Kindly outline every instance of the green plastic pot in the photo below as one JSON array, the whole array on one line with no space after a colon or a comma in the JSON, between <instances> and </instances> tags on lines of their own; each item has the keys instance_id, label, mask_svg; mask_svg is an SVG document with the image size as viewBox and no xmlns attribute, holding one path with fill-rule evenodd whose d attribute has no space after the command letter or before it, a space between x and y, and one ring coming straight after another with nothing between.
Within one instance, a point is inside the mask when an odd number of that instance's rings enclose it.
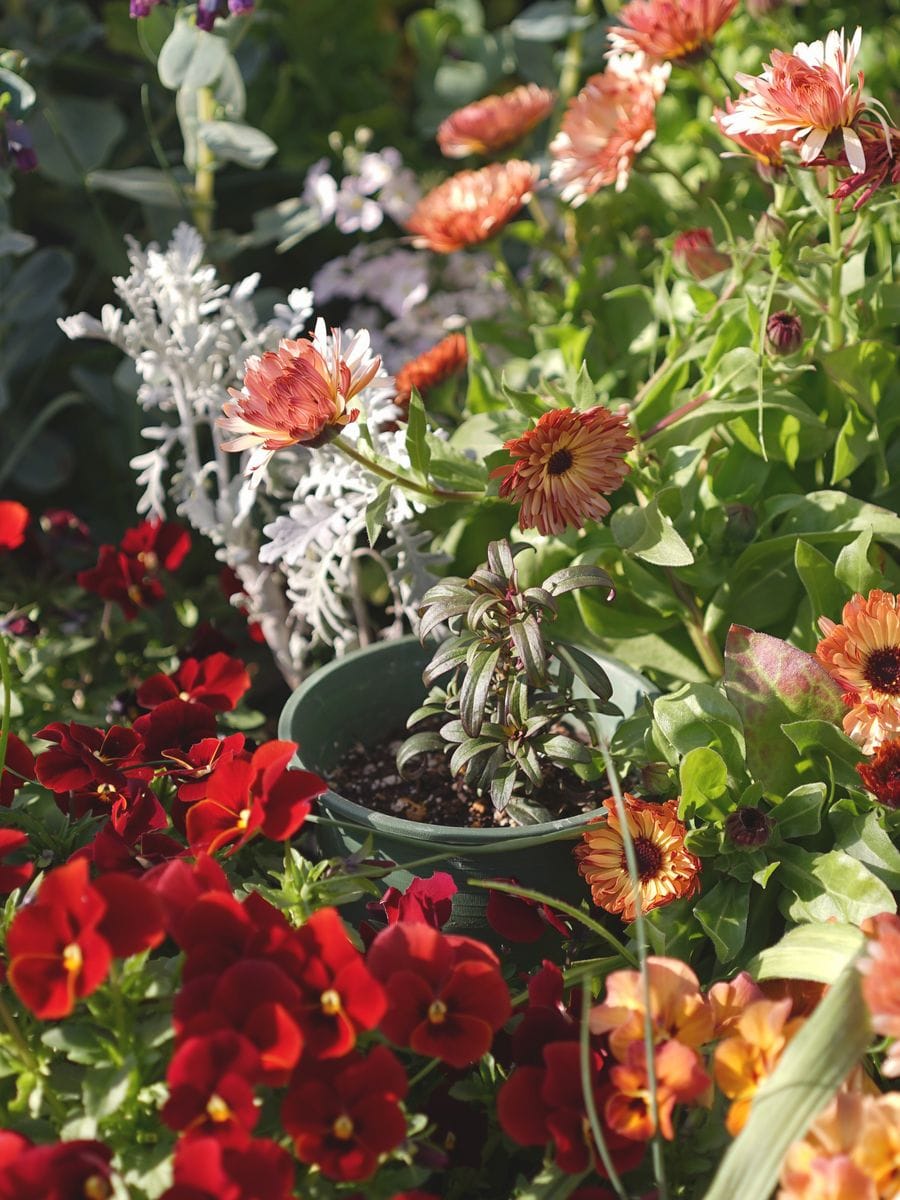
<instances>
[{"instance_id":1,"label":"green plastic pot","mask_svg":"<svg viewBox=\"0 0 900 1200\"><path fill-rule=\"evenodd\" d=\"M521 828L462 828L416 822L370 810L329 790L318 802L318 813L337 823L316 825L322 851L329 857L346 857L357 852L370 835L376 855L398 864L382 881L403 891L416 875L430 876L434 870L447 870L460 888L453 901L452 929L483 931L487 891L466 886L469 878L514 877L521 885L576 902L585 896L585 886L576 871L571 851L580 828L601 810ZM412 636L367 647L328 664L305 680L290 697L279 720L279 737L299 743L298 764L326 778L350 746L358 742L372 747L405 726L407 716L421 703L426 693L421 674L434 653ZM645 677L616 661L594 653L612 682L612 700L626 716L634 712L642 697L655 691ZM610 736L621 718L597 715L599 730ZM408 870L404 865L440 853L444 861ZM546 840L548 835L570 833L567 840Z\"/></svg>"}]
</instances>

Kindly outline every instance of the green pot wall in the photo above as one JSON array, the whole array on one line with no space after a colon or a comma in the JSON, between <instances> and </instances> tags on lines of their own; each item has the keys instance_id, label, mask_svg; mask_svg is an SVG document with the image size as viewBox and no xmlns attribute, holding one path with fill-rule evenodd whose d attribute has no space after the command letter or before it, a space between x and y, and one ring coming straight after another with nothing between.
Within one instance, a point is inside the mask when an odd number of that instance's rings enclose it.
<instances>
[{"instance_id":1,"label":"green pot wall","mask_svg":"<svg viewBox=\"0 0 900 1200\"><path fill-rule=\"evenodd\" d=\"M428 876L435 870L449 870L460 889L453 902L452 927L457 930L483 930L486 892L466 887L467 878L515 877L522 885L576 902L585 896L585 886L576 872L572 854L574 839L535 845L535 840L557 831L577 831L595 812L527 827L476 829L424 824L369 810L329 790L319 801L319 812L347 826L317 825L317 836L325 855L345 857L359 850L368 833L372 836L376 855L398 863L383 884L405 890L416 873ZM280 717L279 738L298 742L300 765L327 778L348 747L357 742L372 746L405 725L407 716L426 696L421 675L433 652L411 637L384 642L352 653L315 672L291 695ZM655 690L647 680L626 666L597 654L613 685L612 700L626 716L634 712L642 696ZM401 865L435 854L445 854L447 860L410 872ZM620 718L600 715L597 719L601 731L611 735Z\"/></svg>"}]
</instances>

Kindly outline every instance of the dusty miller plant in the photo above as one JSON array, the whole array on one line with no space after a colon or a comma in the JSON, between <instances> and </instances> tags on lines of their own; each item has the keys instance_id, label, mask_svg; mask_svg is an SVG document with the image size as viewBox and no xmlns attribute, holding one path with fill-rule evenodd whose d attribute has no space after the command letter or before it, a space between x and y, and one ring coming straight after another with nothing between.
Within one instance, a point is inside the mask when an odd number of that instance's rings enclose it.
<instances>
[{"instance_id":1,"label":"dusty miller plant","mask_svg":"<svg viewBox=\"0 0 900 1200\"><path fill-rule=\"evenodd\" d=\"M414 732L398 750L398 769L408 773L417 755L439 749L450 755L450 771L464 774L466 783L489 795L496 812L519 824L537 823L553 816L541 803L541 790L550 772L590 763L598 740L594 715L619 711L609 704L612 688L606 673L589 654L555 636L552 627L558 613L557 597L587 587L613 588L611 579L601 568L577 564L549 575L540 586L521 587L515 560L519 554L533 547L504 540L490 542L486 562L468 578L446 576L423 596L419 634L423 642L443 626L449 627L422 678L431 689L426 702L409 717L410 729L427 718L444 717L440 730ZM435 683L448 675L446 684Z\"/></svg>"}]
</instances>

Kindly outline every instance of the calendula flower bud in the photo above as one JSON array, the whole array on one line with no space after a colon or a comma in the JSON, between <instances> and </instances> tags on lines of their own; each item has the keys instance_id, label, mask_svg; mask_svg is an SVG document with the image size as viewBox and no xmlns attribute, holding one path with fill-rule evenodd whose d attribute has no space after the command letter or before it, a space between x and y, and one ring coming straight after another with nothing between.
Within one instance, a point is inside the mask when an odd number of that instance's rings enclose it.
<instances>
[{"instance_id":1,"label":"calendula flower bud","mask_svg":"<svg viewBox=\"0 0 900 1200\"><path fill-rule=\"evenodd\" d=\"M684 231L676 237L673 246L673 259L677 267L699 281L705 279L726 269L731 265L731 258L716 248L711 228L698 228Z\"/></svg>"},{"instance_id":2,"label":"calendula flower bud","mask_svg":"<svg viewBox=\"0 0 900 1200\"><path fill-rule=\"evenodd\" d=\"M772 213L767 211L758 219L754 233L754 241L763 246L767 246L784 238L788 232L788 226L782 218Z\"/></svg>"},{"instance_id":3,"label":"calendula flower bud","mask_svg":"<svg viewBox=\"0 0 900 1200\"><path fill-rule=\"evenodd\" d=\"M725 833L729 841L742 848L752 848L764 845L768 842L773 822L761 809L751 806L743 806L728 816L725 822Z\"/></svg>"},{"instance_id":4,"label":"calendula flower bud","mask_svg":"<svg viewBox=\"0 0 900 1200\"><path fill-rule=\"evenodd\" d=\"M773 353L780 355L789 355L799 350L803 342L803 329L800 319L794 314L784 311L771 314L766 327L766 338L768 346Z\"/></svg>"}]
</instances>

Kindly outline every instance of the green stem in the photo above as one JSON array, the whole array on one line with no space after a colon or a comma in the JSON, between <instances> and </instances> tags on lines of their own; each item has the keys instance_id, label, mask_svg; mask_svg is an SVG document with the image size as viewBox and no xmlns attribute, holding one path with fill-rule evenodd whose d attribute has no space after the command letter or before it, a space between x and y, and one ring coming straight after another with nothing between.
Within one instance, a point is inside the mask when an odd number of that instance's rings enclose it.
<instances>
[{"instance_id":1,"label":"green stem","mask_svg":"<svg viewBox=\"0 0 900 1200\"><path fill-rule=\"evenodd\" d=\"M831 202L828 221L829 241L832 257L827 323L829 347L832 351L838 349L844 344L842 287L843 257L844 253L841 232L841 216L835 204ZM829 192L833 192L838 186L837 172L835 167L828 167L828 184Z\"/></svg>"},{"instance_id":2,"label":"green stem","mask_svg":"<svg viewBox=\"0 0 900 1200\"><path fill-rule=\"evenodd\" d=\"M455 502L479 501L485 497L483 492L456 491L420 483L371 459L341 437L337 435L330 444L340 451L347 458L357 463L376 476L390 482L403 489L429 498Z\"/></svg>"},{"instance_id":3,"label":"green stem","mask_svg":"<svg viewBox=\"0 0 900 1200\"><path fill-rule=\"evenodd\" d=\"M633 967L638 965L637 959L617 938L598 922L589 917L578 908L553 896L547 894L494 880L486 880L468 879L468 886L501 892L539 903L544 904L577 920L608 943L621 957Z\"/></svg>"},{"instance_id":4,"label":"green stem","mask_svg":"<svg viewBox=\"0 0 900 1200\"><path fill-rule=\"evenodd\" d=\"M198 132L197 147L197 158L195 171L193 208L195 225L203 238L208 240L212 232L213 216L215 209L215 156ZM215 97L210 87L200 87L197 92L197 113L198 123L212 121L215 115Z\"/></svg>"},{"instance_id":5,"label":"green stem","mask_svg":"<svg viewBox=\"0 0 900 1200\"><path fill-rule=\"evenodd\" d=\"M608 747L604 741L600 747L608 779L615 803L628 872L633 888L635 913L634 928L639 964L639 971L644 1012L643 1019L644 1044L651 1118L653 1123L652 1155L655 1181L658 1191L658 1200L668 1200L668 1191L660 1133L655 1055L655 1040L652 1020L651 991L647 961L648 955L648 942L639 886L640 872L619 778Z\"/></svg>"},{"instance_id":6,"label":"green stem","mask_svg":"<svg viewBox=\"0 0 900 1200\"><path fill-rule=\"evenodd\" d=\"M628 1196L611 1156L605 1140L596 1107L590 1061L590 1024L589 1020L592 996L590 980L585 978L582 982L582 1000L579 1047L580 1051L580 1076L583 1098L593 1139L610 1183L621 1200L628 1200Z\"/></svg>"},{"instance_id":7,"label":"green stem","mask_svg":"<svg viewBox=\"0 0 900 1200\"><path fill-rule=\"evenodd\" d=\"M433 1059L409 1080L408 1088L411 1091L413 1087L426 1077L438 1066L439 1059Z\"/></svg>"},{"instance_id":8,"label":"green stem","mask_svg":"<svg viewBox=\"0 0 900 1200\"><path fill-rule=\"evenodd\" d=\"M725 86L725 92L726 96L731 97L734 85L734 81L728 79L714 55L710 51L707 55L708 60L712 65L716 73Z\"/></svg>"},{"instance_id":9,"label":"green stem","mask_svg":"<svg viewBox=\"0 0 900 1200\"><path fill-rule=\"evenodd\" d=\"M664 174L673 179L684 193L694 205L699 205L701 201L700 195L687 184L681 174L661 160L653 147L644 152L643 159L656 174Z\"/></svg>"},{"instance_id":10,"label":"green stem","mask_svg":"<svg viewBox=\"0 0 900 1200\"><path fill-rule=\"evenodd\" d=\"M577 27L570 34L566 45L560 77L558 93L558 108L561 112L577 91L583 56L583 31ZM575 0L575 17L594 16L594 0Z\"/></svg>"},{"instance_id":11,"label":"green stem","mask_svg":"<svg viewBox=\"0 0 900 1200\"><path fill-rule=\"evenodd\" d=\"M46 1097L48 1106L56 1120L60 1123L66 1122L66 1108L47 1082L40 1064L29 1047L14 1015L0 995L0 1018L8 1033L24 1066L42 1081L43 1092Z\"/></svg>"}]
</instances>

